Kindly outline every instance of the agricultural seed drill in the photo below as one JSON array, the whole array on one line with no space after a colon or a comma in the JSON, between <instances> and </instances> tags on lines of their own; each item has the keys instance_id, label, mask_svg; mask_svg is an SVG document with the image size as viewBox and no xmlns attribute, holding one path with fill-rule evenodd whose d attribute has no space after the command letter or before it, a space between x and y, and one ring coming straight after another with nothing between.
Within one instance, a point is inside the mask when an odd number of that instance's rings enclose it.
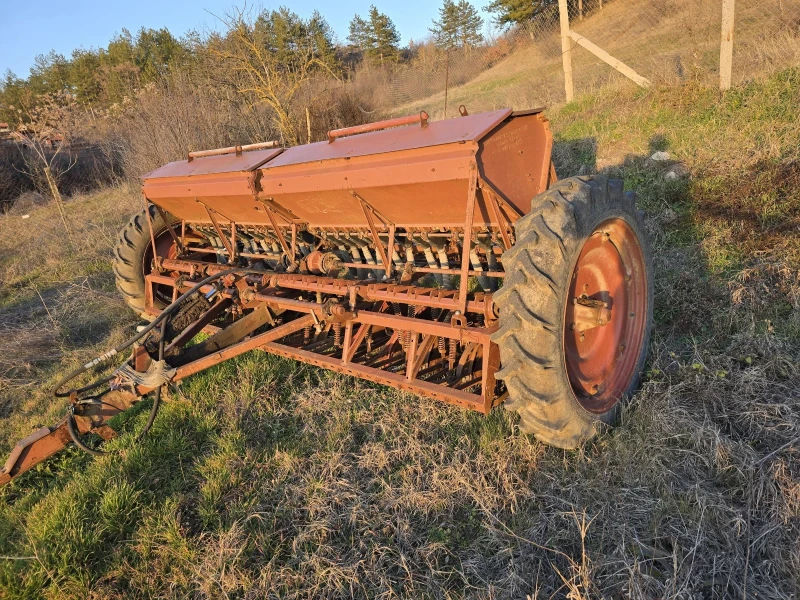
<instances>
[{"instance_id":1,"label":"agricultural seed drill","mask_svg":"<svg viewBox=\"0 0 800 600\"><path fill-rule=\"evenodd\" d=\"M427 113L329 132L327 141L288 148L269 143L194 152L143 177L144 211L130 219L113 251L117 287L130 306L151 320L136 336L63 378L53 394L69 399L68 414L59 426L42 428L18 443L0 475L1 485L72 442L89 452L103 453L85 442L84 434L94 432L107 439L115 434L106 421L153 392L148 430L158 410L162 387L256 348L485 413L501 402L520 415L519 428L552 445L572 449L614 418L622 399L634 391L645 360L652 318L652 265L641 214L619 180L588 176L557 181L551 160L552 134L540 110L513 112L507 109L470 116L461 106L461 117L429 123ZM118 354L128 357L123 365L90 384L88 379ZM188 345L202 330L210 335L195 345ZM81 377L79 388L67 385Z\"/></svg>"}]
</instances>

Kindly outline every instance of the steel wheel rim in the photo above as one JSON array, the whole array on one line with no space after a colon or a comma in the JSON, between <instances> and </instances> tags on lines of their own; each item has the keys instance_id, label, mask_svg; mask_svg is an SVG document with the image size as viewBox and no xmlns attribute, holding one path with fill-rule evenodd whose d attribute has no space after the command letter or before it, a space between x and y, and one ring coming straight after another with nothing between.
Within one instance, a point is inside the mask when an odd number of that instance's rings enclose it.
<instances>
[{"instance_id":1,"label":"steel wheel rim","mask_svg":"<svg viewBox=\"0 0 800 600\"><path fill-rule=\"evenodd\" d=\"M565 309L564 354L567 372L573 393L583 408L594 414L605 414L624 396L635 376L644 339L647 321L647 275L644 256L638 236L629 224L621 218L613 218L600 223L584 243L572 273ZM576 324L577 302L588 303L593 300L605 303L610 311L610 320L604 325L581 330L586 325Z\"/></svg>"}]
</instances>

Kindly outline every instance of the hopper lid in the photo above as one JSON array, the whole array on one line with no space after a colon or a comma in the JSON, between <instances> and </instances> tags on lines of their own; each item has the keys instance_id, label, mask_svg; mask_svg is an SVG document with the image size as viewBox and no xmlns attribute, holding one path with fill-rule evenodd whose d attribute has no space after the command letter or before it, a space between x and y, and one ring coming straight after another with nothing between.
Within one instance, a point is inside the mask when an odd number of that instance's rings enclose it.
<instances>
[{"instance_id":1,"label":"hopper lid","mask_svg":"<svg viewBox=\"0 0 800 600\"><path fill-rule=\"evenodd\" d=\"M191 162L187 160L173 161L141 177L144 179L151 179L173 177L182 177L233 172L249 172L253 171L282 152L283 148L271 148L259 150L245 151L238 156L234 153L194 158Z\"/></svg>"},{"instance_id":2,"label":"hopper lid","mask_svg":"<svg viewBox=\"0 0 800 600\"><path fill-rule=\"evenodd\" d=\"M339 138L331 143L326 141L288 148L279 156L270 161L264 168L269 168L341 158L347 158L428 147L445 144L479 140L503 121L512 113L511 109L503 109L494 111L430 122L424 129L417 124L387 129Z\"/></svg>"}]
</instances>

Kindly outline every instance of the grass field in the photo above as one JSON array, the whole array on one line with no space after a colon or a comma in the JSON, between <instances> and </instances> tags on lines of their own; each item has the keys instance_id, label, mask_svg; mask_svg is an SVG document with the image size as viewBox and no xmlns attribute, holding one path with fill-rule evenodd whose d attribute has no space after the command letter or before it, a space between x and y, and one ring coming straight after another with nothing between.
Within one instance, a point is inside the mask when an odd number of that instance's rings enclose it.
<instances>
[{"instance_id":1,"label":"grass field","mask_svg":"<svg viewBox=\"0 0 800 600\"><path fill-rule=\"evenodd\" d=\"M551 110L559 177L602 170L637 190L656 253L656 326L643 387L623 412L620 425L574 452L551 449L515 431L513 418L499 407L487 418L400 392L255 352L191 378L169 398L148 438L136 443L150 402L119 419L120 437L105 446L114 453L96 460L71 448L0 490L0 598L345 598L358 597L461 598L793 598L800 588L800 215L800 69L793 68L738 87L726 94L695 84L640 90L616 86ZM57 422L65 409L44 392L61 373L130 334L135 320L114 293L109 253L117 230L140 204L135 190L119 188L71 199L66 206L72 233L67 236L53 206L18 207L0 220L0 450L5 453L36 424ZM668 150L673 160L657 164L647 158L656 150Z\"/></svg>"}]
</instances>

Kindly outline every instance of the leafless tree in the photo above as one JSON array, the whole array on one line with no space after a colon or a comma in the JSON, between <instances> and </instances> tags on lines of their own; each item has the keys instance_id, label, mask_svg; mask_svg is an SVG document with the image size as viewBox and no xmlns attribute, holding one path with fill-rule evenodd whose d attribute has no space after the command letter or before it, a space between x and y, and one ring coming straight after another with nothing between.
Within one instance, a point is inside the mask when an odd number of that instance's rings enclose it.
<instances>
[{"instance_id":1,"label":"leafless tree","mask_svg":"<svg viewBox=\"0 0 800 600\"><path fill-rule=\"evenodd\" d=\"M320 75L335 76L330 60L320 52L319 38L310 32L308 23L289 22L287 28L290 33L284 37L276 29L274 20L292 19L294 15L275 10L265 19L265 12L254 18L244 10L232 14L222 20L227 29L226 35L209 39L208 51L223 69L227 82L240 92L269 107L273 115L273 126L289 144L302 143L302 127L293 114L294 101L307 84Z\"/></svg>"},{"instance_id":2,"label":"leafless tree","mask_svg":"<svg viewBox=\"0 0 800 600\"><path fill-rule=\"evenodd\" d=\"M45 195L51 196L56 203L67 234L71 235L63 204L63 200L59 187L59 182L65 173L75 166L77 159L71 150L72 136L76 129L77 119L76 102L73 96L66 92L44 94L38 97L36 103L23 102L17 109L20 116L20 124L12 136L23 158L25 167L21 171L31 179L37 189Z\"/></svg>"}]
</instances>

